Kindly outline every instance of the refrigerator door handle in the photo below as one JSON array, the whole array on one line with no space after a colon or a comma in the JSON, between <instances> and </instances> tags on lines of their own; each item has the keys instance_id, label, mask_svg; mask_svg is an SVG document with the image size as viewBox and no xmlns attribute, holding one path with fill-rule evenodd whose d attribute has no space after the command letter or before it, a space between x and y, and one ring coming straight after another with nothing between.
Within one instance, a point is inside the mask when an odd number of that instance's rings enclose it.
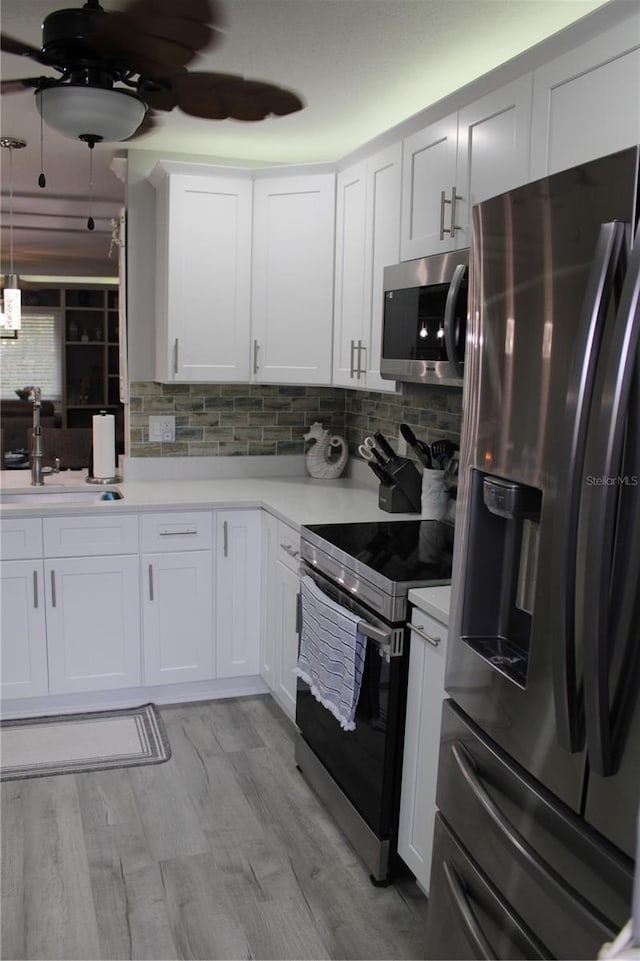
<instances>
[{"instance_id":1,"label":"refrigerator door handle","mask_svg":"<svg viewBox=\"0 0 640 961\"><path fill-rule=\"evenodd\" d=\"M467 273L467 266L459 263L455 268L447 295L445 306L443 323L447 358L454 368L457 374L461 377L463 372L461 359L456 342L455 319L455 310L458 302L461 285Z\"/></svg>"},{"instance_id":2,"label":"refrigerator door handle","mask_svg":"<svg viewBox=\"0 0 640 961\"><path fill-rule=\"evenodd\" d=\"M618 513L625 482L638 484L638 478L626 478L621 475L626 436L629 431L628 444L635 445L638 413L629 400L637 397L637 372L640 341L640 232L632 250L603 369L604 375L595 424L588 438L584 469L584 494L580 520L577 561L576 627L584 642L585 716L590 767L603 777L615 773L616 763L610 690L611 658L635 642L631 612L635 609L639 563L637 533L640 523L638 507L631 504L630 516L636 532L631 532ZM613 585L617 593L614 606L611 593L614 564L619 578L624 567L624 583ZM626 549L627 557L616 556L622 547Z\"/></svg>"},{"instance_id":3,"label":"refrigerator door handle","mask_svg":"<svg viewBox=\"0 0 640 961\"><path fill-rule=\"evenodd\" d=\"M485 961L489 961L498 957L485 936L474 914L466 894L464 885L454 865L449 859L443 862L443 869L452 902L476 957Z\"/></svg>"},{"instance_id":4,"label":"refrigerator door handle","mask_svg":"<svg viewBox=\"0 0 640 961\"><path fill-rule=\"evenodd\" d=\"M565 413L563 459L558 469L557 504L563 503L567 507L554 518L551 582L557 585L559 602L550 611L550 626L554 638L552 666L557 735L559 744L571 753L582 750L584 733L581 718L579 688L575 658L575 622L574 618L576 591L574 560L576 554L585 451L590 407L602 336L616 281L623 267L624 243L628 225L618 221L601 225L596 249L588 279L576 342L586 345L584 351L576 351L569 375Z\"/></svg>"}]
</instances>

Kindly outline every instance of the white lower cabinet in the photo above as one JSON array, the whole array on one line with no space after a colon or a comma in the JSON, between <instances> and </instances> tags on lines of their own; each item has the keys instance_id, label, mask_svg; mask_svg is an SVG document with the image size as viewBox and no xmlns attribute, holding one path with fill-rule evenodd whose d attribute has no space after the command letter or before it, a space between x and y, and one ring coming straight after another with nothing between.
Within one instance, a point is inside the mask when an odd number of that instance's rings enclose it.
<instances>
[{"instance_id":1,"label":"white lower cabinet","mask_svg":"<svg viewBox=\"0 0 640 961\"><path fill-rule=\"evenodd\" d=\"M398 852L428 895L436 809L436 788L442 705L445 694L444 687L447 626L415 606L412 611L410 660L398 840Z\"/></svg>"},{"instance_id":2,"label":"white lower cabinet","mask_svg":"<svg viewBox=\"0 0 640 961\"><path fill-rule=\"evenodd\" d=\"M298 655L298 618L297 614L299 589L299 533L270 514L264 513L263 589L264 619L261 652L261 673L276 700L291 719L295 721L297 679L294 672Z\"/></svg>"},{"instance_id":3,"label":"white lower cabinet","mask_svg":"<svg viewBox=\"0 0 640 961\"><path fill-rule=\"evenodd\" d=\"M258 675L261 613L260 578L261 550L261 510L223 510L216 512L216 540L217 544L215 582L216 607L215 623L216 677L223 678Z\"/></svg>"},{"instance_id":4,"label":"white lower cabinet","mask_svg":"<svg viewBox=\"0 0 640 961\"><path fill-rule=\"evenodd\" d=\"M43 582L43 563L41 559L27 560L3 560L0 566L1 588L1 657L0 690L3 699L38 696L48 694L47 648Z\"/></svg>"},{"instance_id":5,"label":"white lower cabinet","mask_svg":"<svg viewBox=\"0 0 640 961\"><path fill-rule=\"evenodd\" d=\"M215 677L214 651L213 552L213 516L211 511L145 513L141 517L142 555L141 559L143 646L143 680L148 686L205 680Z\"/></svg>"},{"instance_id":6,"label":"white lower cabinet","mask_svg":"<svg viewBox=\"0 0 640 961\"><path fill-rule=\"evenodd\" d=\"M47 600L47 635L49 670L49 693L56 694L134 687L140 685L140 622L138 567L138 555L113 555L104 557L60 558L45 560L45 588Z\"/></svg>"}]
</instances>

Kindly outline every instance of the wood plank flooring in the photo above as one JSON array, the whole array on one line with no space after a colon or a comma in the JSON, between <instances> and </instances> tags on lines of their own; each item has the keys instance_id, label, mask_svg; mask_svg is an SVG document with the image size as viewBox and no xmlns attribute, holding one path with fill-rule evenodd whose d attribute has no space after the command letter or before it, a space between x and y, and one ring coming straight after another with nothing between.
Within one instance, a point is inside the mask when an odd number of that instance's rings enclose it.
<instances>
[{"instance_id":1,"label":"wood plank flooring","mask_svg":"<svg viewBox=\"0 0 640 961\"><path fill-rule=\"evenodd\" d=\"M166 763L154 766L5 782L1 787L2 871L1 955L3 959L297 959L423 959L426 901L413 881L406 878L386 888L373 887L364 866L295 767L291 724L268 695L161 708L174 756Z\"/></svg>"}]
</instances>

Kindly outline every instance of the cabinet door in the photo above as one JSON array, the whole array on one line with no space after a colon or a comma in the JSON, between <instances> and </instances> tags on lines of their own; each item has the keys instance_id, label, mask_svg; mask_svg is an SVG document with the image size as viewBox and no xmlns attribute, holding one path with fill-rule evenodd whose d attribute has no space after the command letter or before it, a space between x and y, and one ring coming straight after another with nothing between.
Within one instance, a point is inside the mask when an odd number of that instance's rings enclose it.
<instances>
[{"instance_id":1,"label":"cabinet door","mask_svg":"<svg viewBox=\"0 0 640 961\"><path fill-rule=\"evenodd\" d=\"M367 195L365 245L364 309L366 354L365 371L365 382L367 390L396 391L395 382L380 378L380 364L384 297L383 292L383 272L385 267L398 263L400 259L400 236L402 161L402 144L398 142L379 152L367 160Z\"/></svg>"},{"instance_id":2,"label":"cabinet door","mask_svg":"<svg viewBox=\"0 0 640 961\"><path fill-rule=\"evenodd\" d=\"M2 561L0 569L2 583L1 626L0 646L1 654L1 696L6 699L39 696L48 694L47 652L43 579L43 562L39 560Z\"/></svg>"},{"instance_id":3,"label":"cabinet door","mask_svg":"<svg viewBox=\"0 0 640 961\"><path fill-rule=\"evenodd\" d=\"M162 320L158 345L158 377L163 381L247 381L249 376L251 227L252 185L249 179L216 175L182 175L172 173L163 181L159 193L157 228L158 233L156 303Z\"/></svg>"},{"instance_id":4,"label":"cabinet door","mask_svg":"<svg viewBox=\"0 0 640 961\"><path fill-rule=\"evenodd\" d=\"M630 17L589 42L536 70L534 76L533 125L531 176L536 179L640 143L640 11L637 4L629 4Z\"/></svg>"},{"instance_id":5,"label":"cabinet door","mask_svg":"<svg viewBox=\"0 0 640 961\"><path fill-rule=\"evenodd\" d=\"M148 553L142 556L144 684L157 685L210 679L214 676L213 595L213 567L211 550L186 550L174 552Z\"/></svg>"},{"instance_id":6,"label":"cabinet door","mask_svg":"<svg viewBox=\"0 0 640 961\"><path fill-rule=\"evenodd\" d=\"M447 627L415 607L412 612L410 657L398 842L398 851L427 894L429 889L436 807L436 790L442 703L445 696L444 683Z\"/></svg>"},{"instance_id":7,"label":"cabinet door","mask_svg":"<svg viewBox=\"0 0 640 961\"><path fill-rule=\"evenodd\" d=\"M450 201L456 185L457 128L457 113L447 117L404 139L403 155L401 242L400 259L403 261L453 249L455 245L455 237L451 237L451 204L445 204L444 200Z\"/></svg>"},{"instance_id":8,"label":"cabinet door","mask_svg":"<svg viewBox=\"0 0 640 961\"><path fill-rule=\"evenodd\" d=\"M528 182L530 147L532 76L528 74L467 106L458 113L458 154L456 180L457 196L455 210L456 224L455 239L457 248L469 247L471 242L471 210L473 205Z\"/></svg>"},{"instance_id":9,"label":"cabinet door","mask_svg":"<svg viewBox=\"0 0 640 961\"><path fill-rule=\"evenodd\" d=\"M55 694L131 687L140 685L140 607L138 557L113 555L102 557L60 558L45 561L45 585L47 601L47 632L50 693Z\"/></svg>"},{"instance_id":10,"label":"cabinet door","mask_svg":"<svg viewBox=\"0 0 640 961\"><path fill-rule=\"evenodd\" d=\"M335 201L335 175L331 173L271 178L256 181L254 187L254 214L252 299L253 376L258 382L273 383L329 384L331 380Z\"/></svg>"},{"instance_id":11,"label":"cabinet door","mask_svg":"<svg viewBox=\"0 0 640 961\"><path fill-rule=\"evenodd\" d=\"M279 704L291 719L295 721L295 714L297 679L294 673L298 655L298 623L297 612L299 587L300 536L297 531L266 513L264 525L265 550L264 555L265 571L263 585L264 615L264 626L261 661L261 673Z\"/></svg>"},{"instance_id":12,"label":"cabinet door","mask_svg":"<svg viewBox=\"0 0 640 961\"><path fill-rule=\"evenodd\" d=\"M365 327L365 290L367 171L366 162L361 162L340 172L337 177L335 276L334 318L334 350L333 383L351 387L358 386L363 373L358 364L358 348L362 346Z\"/></svg>"},{"instance_id":13,"label":"cabinet door","mask_svg":"<svg viewBox=\"0 0 640 961\"><path fill-rule=\"evenodd\" d=\"M298 598L300 587L299 574L281 561L277 560L275 569L274 584L275 633L277 640L277 675L275 693L277 699L291 720L295 720L297 679L294 672L298 657Z\"/></svg>"},{"instance_id":14,"label":"cabinet door","mask_svg":"<svg viewBox=\"0 0 640 961\"><path fill-rule=\"evenodd\" d=\"M218 678L256 675L260 672L261 579L261 519L259 510L243 511L218 511L216 518L216 674Z\"/></svg>"}]
</instances>

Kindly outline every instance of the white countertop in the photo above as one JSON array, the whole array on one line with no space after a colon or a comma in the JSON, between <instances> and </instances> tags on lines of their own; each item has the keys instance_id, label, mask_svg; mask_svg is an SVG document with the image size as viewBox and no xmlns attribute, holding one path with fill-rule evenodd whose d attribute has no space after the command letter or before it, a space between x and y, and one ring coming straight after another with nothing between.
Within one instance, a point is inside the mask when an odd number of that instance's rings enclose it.
<instances>
[{"instance_id":1,"label":"white countertop","mask_svg":"<svg viewBox=\"0 0 640 961\"><path fill-rule=\"evenodd\" d=\"M109 486L117 487L123 495L123 500L94 503L47 503L46 491L58 488L100 491L100 486L85 484L86 471L64 472L47 478L43 488L35 490L31 487L29 471L2 471L0 475L0 490L4 492L20 490L33 492L33 504L1 504L0 511L2 518L31 516L37 509L38 514L56 514L161 510L263 508L297 529L304 524L355 521L417 519L417 514L390 514L379 509L377 503L377 488L364 484L358 478L318 479L304 475L293 477L224 478L171 480L125 480Z\"/></svg>"},{"instance_id":2,"label":"white countertop","mask_svg":"<svg viewBox=\"0 0 640 961\"><path fill-rule=\"evenodd\" d=\"M409 602L413 604L442 623L448 626L451 591L451 585L410 589L408 596Z\"/></svg>"}]
</instances>

